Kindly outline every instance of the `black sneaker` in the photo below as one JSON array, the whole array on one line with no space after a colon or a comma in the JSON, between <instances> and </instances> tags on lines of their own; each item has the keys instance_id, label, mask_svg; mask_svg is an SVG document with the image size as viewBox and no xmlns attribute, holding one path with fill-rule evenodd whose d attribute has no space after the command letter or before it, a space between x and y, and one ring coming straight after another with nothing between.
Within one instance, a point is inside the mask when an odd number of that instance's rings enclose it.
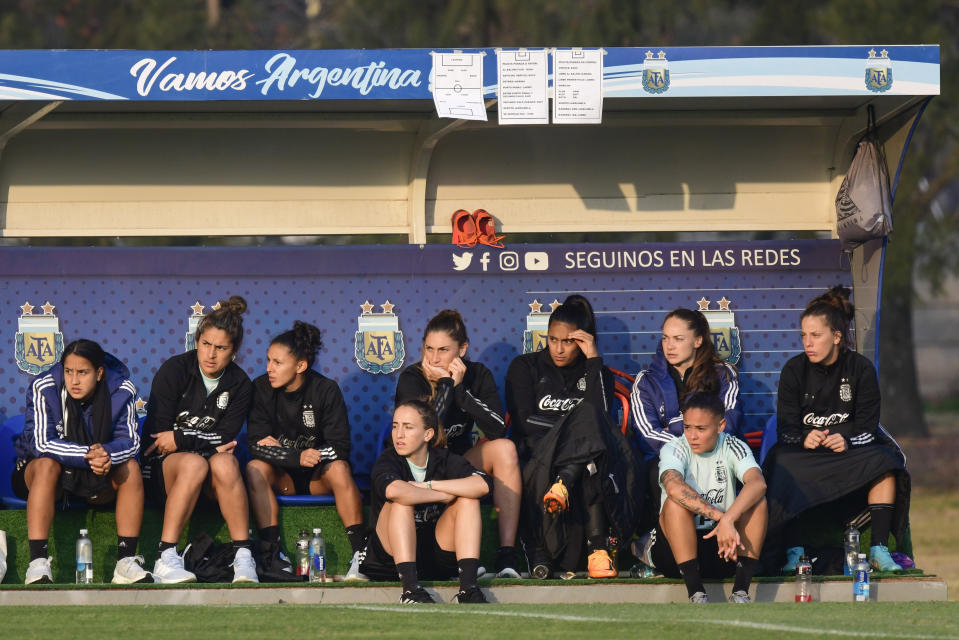
<instances>
[{"instance_id":1,"label":"black sneaker","mask_svg":"<svg viewBox=\"0 0 959 640\"><path fill-rule=\"evenodd\" d=\"M464 590L462 590L457 593L455 597L457 602L461 604L488 603L481 589L477 585Z\"/></svg>"},{"instance_id":2,"label":"black sneaker","mask_svg":"<svg viewBox=\"0 0 959 640\"><path fill-rule=\"evenodd\" d=\"M413 590L404 590L400 597L399 602L403 604L432 603L436 602L422 586L417 585Z\"/></svg>"},{"instance_id":3,"label":"black sneaker","mask_svg":"<svg viewBox=\"0 0 959 640\"><path fill-rule=\"evenodd\" d=\"M517 556L515 547L504 547L499 548L497 552L495 578L512 578L516 579L520 578L519 572L516 568L517 564Z\"/></svg>"}]
</instances>

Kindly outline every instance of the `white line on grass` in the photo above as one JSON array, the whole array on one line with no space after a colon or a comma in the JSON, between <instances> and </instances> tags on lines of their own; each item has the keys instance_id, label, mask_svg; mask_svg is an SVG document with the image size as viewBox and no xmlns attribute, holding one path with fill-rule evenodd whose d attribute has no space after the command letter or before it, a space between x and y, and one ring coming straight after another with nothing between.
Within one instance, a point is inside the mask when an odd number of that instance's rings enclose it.
<instances>
[{"instance_id":1,"label":"white line on grass","mask_svg":"<svg viewBox=\"0 0 959 640\"><path fill-rule=\"evenodd\" d=\"M394 613L396 612L486 615L597 623L623 623L623 619L526 612L502 611L480 608L424 608L413 605L328 605L345 608ZM692 624L708 624L773 631L818 635L864 638L898 638L914 640L958 640L959 636L911 634L857 631L800 627L786 625L722 619L696 619L688 622ZM663 621L678 624L684 624L671 618ZM650 617L644 617L641 621L650 622Z\"/></svg>"}]
</instances>

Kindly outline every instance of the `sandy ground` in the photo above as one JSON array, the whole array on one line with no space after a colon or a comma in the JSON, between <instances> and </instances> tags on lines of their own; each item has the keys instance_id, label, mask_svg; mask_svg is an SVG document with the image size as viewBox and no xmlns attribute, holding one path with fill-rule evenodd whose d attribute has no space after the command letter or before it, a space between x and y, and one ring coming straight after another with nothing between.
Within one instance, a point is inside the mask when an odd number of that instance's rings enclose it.
<instances>
[{"instance_id":1,"label":"sandy ground","mask_svg":"<svg viewBox=\"0 0 959 640\"><path fill-rule=\"evenodd\" d=\"M913 487L910 517L914 551L918 566L946 579L949 600L959 601L959 413L927 415L932 436L923 439L901 438L900 443L907 455L907 465L912 477Z\"/></svg>"}]
</instances>

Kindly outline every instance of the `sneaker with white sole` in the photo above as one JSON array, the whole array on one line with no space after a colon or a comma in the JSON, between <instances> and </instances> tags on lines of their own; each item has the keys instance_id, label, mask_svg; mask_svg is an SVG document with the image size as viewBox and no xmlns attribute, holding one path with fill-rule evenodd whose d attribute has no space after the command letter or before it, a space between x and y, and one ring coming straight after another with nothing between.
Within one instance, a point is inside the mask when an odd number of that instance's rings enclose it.
<instances>
[{"instance_id":1,"label":"sneaker with white sole","mask_svg":"<svg viewBox=\"0 0 959 640\"><path fill-rule=\"evenodd\" d=\"M366 558L366 549L361 549L354 552L352 557L350 567L344 577L344 581L360 581L365 582L370 580L367 576L360 572L360 566Z\"/></svg>"},{"instance_id":2,"label":"sneaker with white sole","mask_svg":"<svg viewBox=\"0 0 959 640\"><path fill-rule=\"evenodd\" d=\"M786 562L781 569L781 573L787 575L794 575L796 571L796 566L802 556L806 555L805 552L804 547L800 546L787 548L786 555Z\"/></svg>"},{"instance_id":3,"label":"sneaker with white sole","mask_svg":"<svg viewBox=\"0 0 959 640\"><path fill-rule=\"evenodd\" d=\"M53 584L51 564L52 558L38 558L31 561L28 566L25 577L25 584Z\"/></svg>"},{"instance_id":4,"label":"sneaker with white sole","mask_svg":"<svg viewBox=\"0 0 959 640\"><path fill-rule=\"evenodd\" d=\"M709 601L706 593L701 591L696 591L693 595L689 597L689 602L695 604L708 604Z\"/></svg>"},{"instance_id":5,"label":"sneaker with white sole","mask_svg":"<svg viewBox=\"0 0 959 640\"><path fill-rule=\"evenodd\" d=\"M189 571L185 570L182 556L178 554L174 546L164 550L157 559L152 574L155 582L159 583L170 584L196 582L196 575Z\"/></svg>"},{"instance_id":6,"label":"sneaker with white sole","mask_svg":"<svg viewBox=\"0 0 959 640\"><path fill-rule=\"evenodd\" d=\"M743 604L747 604L752 603L747 591L739 590L731 593L728 599L729 603Z\"/></svg>"},{"instance_id":7,"label":"sneaker with white sole","mask_svg":"<svg viewBox=\"0 0 959 640\"><path fill-rule=\"evenodd\" d=\"M122 558L118 560L111 583L116 584L150 583L154 582L152 575L143 568L144 556L136 555Z\"/></svg>"},{"instance_id":8,"label":"sneaker with white sole","mask_svg":"<svg viewBox=\"0 0 959 640\"><path fill-rule=\"evenodd\" d=\"M515 546L503 546L497 550L495 578L509 578L516 579L520 578L520 573L516 570L517 562L517 555Z\"/></svg>"},{"instance_id":9,"label":"sneaker with white sole","mask_svg":"<svg viewBox=\"0 0 959 640\"><path fill-rule=\"evenodd\" d=\"M256 571L256 566L250 549L245 547L241 547L237 549L232 565L234 572L233 583L258 583L259 581Z\"/></svg>"}]
</instances>

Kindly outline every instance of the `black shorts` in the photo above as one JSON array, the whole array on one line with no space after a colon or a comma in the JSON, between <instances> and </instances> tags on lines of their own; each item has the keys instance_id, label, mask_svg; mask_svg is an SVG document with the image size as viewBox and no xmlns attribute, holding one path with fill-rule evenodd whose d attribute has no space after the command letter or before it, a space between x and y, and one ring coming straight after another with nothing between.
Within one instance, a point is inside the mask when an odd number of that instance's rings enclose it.
<instances>
[{"instance_id":1,"label":"black shorts","mask_svg":"<svg viewBox=\"0 0 959 640\"><path fill-rule=\"evenodd\" d=\"M704 540L703 536L707 534L709 530L697 530L697 557L699 561L701 577L712 579L720 579L735 576L736 563L725 560L718 555L718 543L715 537ZM669 578L682 578L667 539L658 523L655 530L656 541L651 550L651 556L657 570Z\"/></svg>"},{"instance_id":2,"label":"black shorts","mask_svg":"<svg viewBox=\"0 0 959 640\"><path fill-rule=\"evenodd\" d=\"M167 458L164 456L153 455L140 460L141 471L144 487L145 499L155 505L163 505L167 497L163 472L163 461ZM197 453L208 460L216 452L211 452L207 455ZM201 491L201 499L206 494Z\"/></svg>"},{"instance_id":3,"label":"black shorts","mask_svg":"<svg viewBox=\"0 0 959 640\"><path fill-rule=\"evenodd\" d=\"M449 580L458 577L458 566L455 552L443 550L435 539L435 522L416 529L417 543L416 560L418 576L426 580ZM399 581L394 558L387 553L374 530L369 537L366 548L366 558L360 566L361 573L376 581Z\"/></svg>"},{"instance_id":4,"label":"black shorts","mask_svg":"<svg viewBox=\"0 0 959 640\"><path fill-rule=\"evenodd\" d=\"M311 468L301 467L297 469L289 469L273 465L275 470L289 475L293 481L294 487L294 495L311 495L310 484L312 480L324 472L331 462L325 461Z\"/></svg>"}]
</instances>

